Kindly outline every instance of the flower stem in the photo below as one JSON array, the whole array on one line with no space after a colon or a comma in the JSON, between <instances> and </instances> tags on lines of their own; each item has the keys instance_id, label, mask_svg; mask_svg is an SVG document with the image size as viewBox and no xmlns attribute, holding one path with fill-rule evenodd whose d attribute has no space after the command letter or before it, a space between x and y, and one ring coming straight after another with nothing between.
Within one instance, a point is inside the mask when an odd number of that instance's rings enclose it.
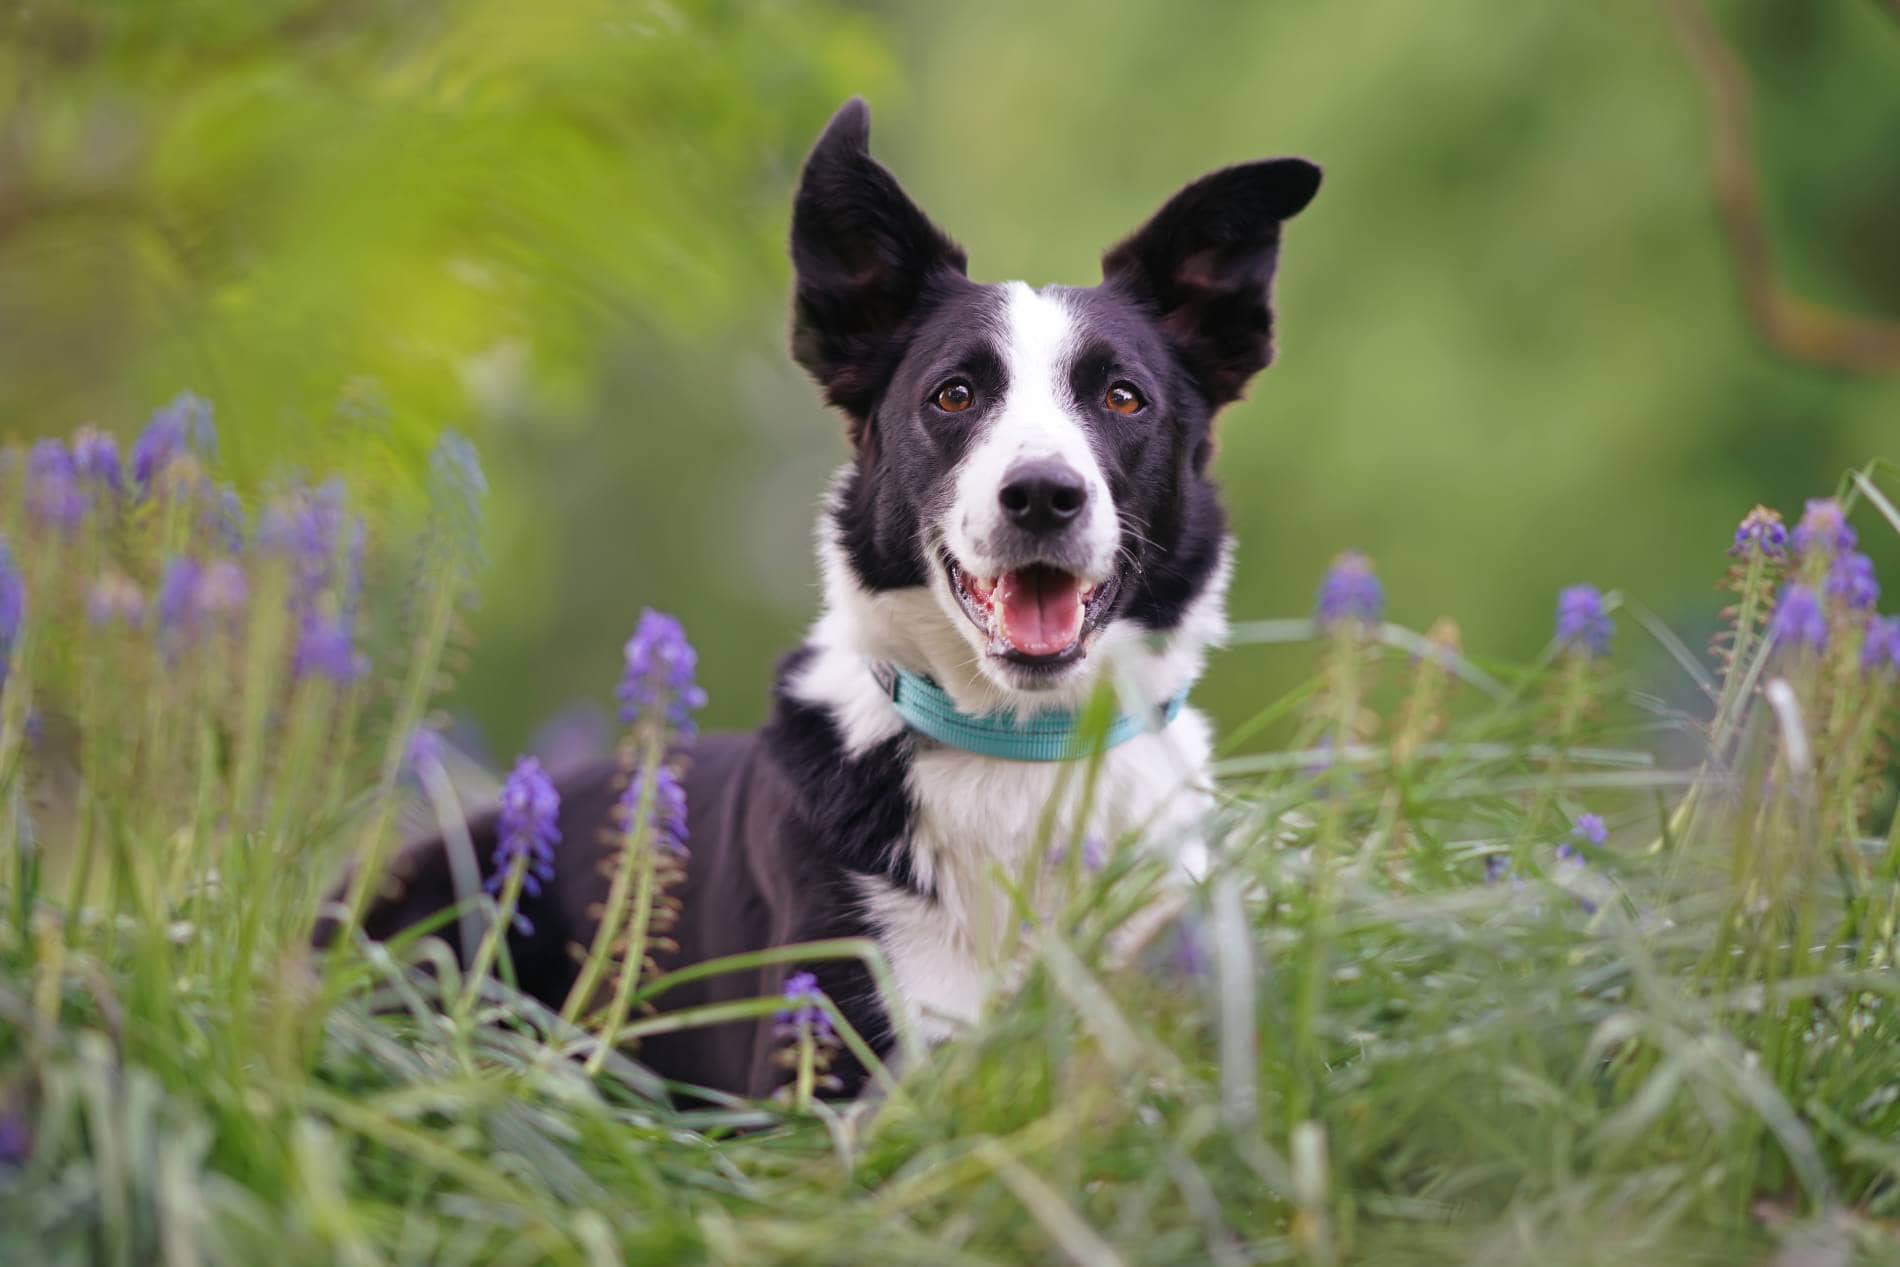
<instances>
[{"instance_id":1,"label":"flower stem","mask_svg":"<svg viewBox=\"0 0 1900 1267\"><path fill-rule=\"evenodd\" d=\"M638 838L651 816L653 781L649 779L624 829L622 849L598 927L582 969L564 1003L560 1015L564 1023L572 1025L600 985L613 951L634 879L633 868L639 859ZM639 753L630 764L633 771L651 769L662 756L662 737L657 728L650 726L645 730ZM652 870L650 858L646 870Z\"/></svg>"},{"instance_id":2,"label":"flower stem","mask_svg":"<svg viewBox=\"0 0 1900 1267\"><path fill-rule=\"evenodd\" d=\"M458 1000L453 1016L458 1026L464 1023L498 954L501 942L512 925L530 860L526 850L515 853L507 871L494 914L466 974L463 991Z\"/></svg>"}]
</instances>

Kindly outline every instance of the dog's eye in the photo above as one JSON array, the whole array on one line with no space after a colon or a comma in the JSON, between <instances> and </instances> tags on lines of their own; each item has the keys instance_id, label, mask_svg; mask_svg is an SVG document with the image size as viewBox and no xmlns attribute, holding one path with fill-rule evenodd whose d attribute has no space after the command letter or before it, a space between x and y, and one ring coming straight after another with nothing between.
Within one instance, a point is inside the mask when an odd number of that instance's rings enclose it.
<instances>
[{"instance_id":1,"label":"dog's eye","mask_svg":"<svg viewBox=\"0 0 1900 1267\"><path fill-rule=\"evenodd\" d=\"M1130 383L1118 382L1109 387L1104 397L1104 404L1109 409L1122 415L1131 415L1140 411L1146 403L1142 396Z\"/></svg>"},{"instance_id":2,"label":"dog's eye","mask_svg":"<svg viewBox=\"0 0 1900 1267\"><path fill-rule=\"evenodd\" d=\"M936 407L946 413L958 413L968 409L974 402L974 393L969 384L960 379L949 382L940 387L933 398Z\"/></svg>"}]
</instances>

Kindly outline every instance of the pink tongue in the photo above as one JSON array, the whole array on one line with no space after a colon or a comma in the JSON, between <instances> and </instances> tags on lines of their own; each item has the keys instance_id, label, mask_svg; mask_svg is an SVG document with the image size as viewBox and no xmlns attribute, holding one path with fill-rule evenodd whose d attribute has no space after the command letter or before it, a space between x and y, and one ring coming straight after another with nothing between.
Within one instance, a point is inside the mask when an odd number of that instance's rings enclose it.
<instances>
[{"instance_id":1,"label":"pink tongue","mask_svg":"<svg viewBox=\"0 0 1900 1267\"><path fill-rule=\"evenodd\" d=\"M1082 621L1082 609L1075 576L1057 570L1039 566L1006 573L998 583L997 598L1002 618L1002 633L1016 650L1030 656L1054 656L1068 649L1078 636Z\"/></svg>"}]
</instances>

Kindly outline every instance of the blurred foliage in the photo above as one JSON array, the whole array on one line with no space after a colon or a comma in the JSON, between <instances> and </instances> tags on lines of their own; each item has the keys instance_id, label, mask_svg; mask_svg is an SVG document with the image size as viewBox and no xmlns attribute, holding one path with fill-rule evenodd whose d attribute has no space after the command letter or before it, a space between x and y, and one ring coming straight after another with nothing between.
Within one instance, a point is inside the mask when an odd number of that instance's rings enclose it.
<instances>
[{"instance_id":1,"label":"blurred foliage","mask_svg":"<svg viewBox=\"0 0 1900 1267\"><path fill-rule=\"evenodd\" d=\"M1647 4L1498 6L1473 0L1100 5L655 4L329 3L49 4L26 0L0 22L0 431L60 431L92 418L125 433L184 385L215 400L234 469L341 468L399 498L420 487L421 454L443 425L480 436L497 491L477 655L456 697L506 754L564 700L605 698L620 642L643 603L680 612L701 648L714 725L756 721L770 663L814 612L811 511L843 441L783 352L783 225L798 158L835 102L862 91L876 107L874 147L969 250L977 276L1089 283L1101 250L1202 169L1263 153L1302 152L1326 164L1327 188L1291 231L1283 265L1281 361L1223 421L1220 466L1242 545L1233 608L1242 617L1300 612L1330 553L1353 544L1378 556L1397 618L1418 626L1456 609L1474 653L1520 655L1546 638L1555 589L1585 577L1643 598L1694 635L1708 630L1707 575L1730 522L1758 500L1790 508L1842 468L1900 448L1900 381L1827 374L1771 356L1745 322L1709 192L1707 100L1660 10ZM1754 78L1763 175L1781 270L1800 294L1867 315L1900 316L1900 23L1872 0L1725 0L1714 11ZM1237 657L1218 663L1202 696L1231 724L1299 672Z\"/></svg>"}]
</instances>

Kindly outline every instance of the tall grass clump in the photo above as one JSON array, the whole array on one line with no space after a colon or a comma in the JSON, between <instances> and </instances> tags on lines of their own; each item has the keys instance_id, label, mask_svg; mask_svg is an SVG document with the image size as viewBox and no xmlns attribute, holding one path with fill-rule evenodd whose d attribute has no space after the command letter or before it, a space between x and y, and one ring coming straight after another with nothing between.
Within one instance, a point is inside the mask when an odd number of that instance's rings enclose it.
<instances>
[{"instance_id":1,"label":"tall grass clump","mask_svg":"<svg viewBox=\"0 0 1900 1267\"><path fill-rule=\"evenodd\" d=\"M6 455L0 483L0 1263L1037 1263L1818 1262L1891 1261L1900 1202L1900 1034L1893 960L1900 909L1893 745L1900 722L1900 631L1859 534L1900 534L1900 516L1874 467L1789 521L1758 507L1727 543L1723 631L1705 656L1630 598L1580 584L1555 596L1550 646L1528 667L1474 662L1449 618L1419 633L1394 620L1371 559L1342 554L1324 577L1313 617L1239 625L1233 656L1313 655L1312 679L1225 737L1212 807L1192 841L1046 834L1022 873L993 877L1020 908L989 1015L950 1043L877 1062L806 971L778 996L665 1012L670 976L657 968L692 851L680 777L702 698L685 630L652 612L634 629L617 693L625 729L599 930L565 1005L545 1008L512 989L506 938L555 866L557 788L529 758L502 783L496 881L480 885L461 820L485 799L429 713L456 650L475 571L482 479L471 449L447 435L432 457L428 516L380 513L373 538L341 485L290 480L255 491L220 486L209 408L187 397L158 413L127 452L96 430ZM788 1089L759 1103L663 1085L639 1063L640 1039L671 1028L774 1015ZM465 879L462 905L416 935L375 946L357 928L403 836L420 824L444 833ZM1620 668L1639 637L1659 643L1685 687L1662 694ZM830 1063L845 1049L873 1065L873 1092L853 1104L827 1101ZM876 951L846 942L763 956L797 962ZM1206 847L1205 875L1171 878L1186 843ZM1098 765L1083 765L1063 795L1094 797Z\"/></svg>"}]
</instances>

